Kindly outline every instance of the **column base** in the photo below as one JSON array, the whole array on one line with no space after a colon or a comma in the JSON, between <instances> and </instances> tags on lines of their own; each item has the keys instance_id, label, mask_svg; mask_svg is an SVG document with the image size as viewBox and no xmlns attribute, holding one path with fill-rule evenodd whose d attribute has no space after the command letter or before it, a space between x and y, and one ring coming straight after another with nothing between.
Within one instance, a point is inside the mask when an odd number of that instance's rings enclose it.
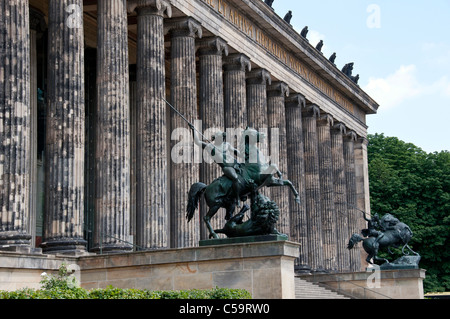
<instances>
[{"instance_id":1,"label":"column base","mask_svg":"<svg viewBox=\"0 0 450 319\"><path fill-rule=\"evenodd\" d=\"M15 231L7 231L5 232L1 232L0 235L0 250L4 250L4 248L9 251L10 247L30 247L31 243L31 240L32 236L28 234L24 233L20 233Z\"/></svg>"},{"instance_id":2,"label":"column base","mask_svg":"<svg viewBox=\"0 0 450 319\"><path fill-rule=\"evenodd\" d=\"M86 254L86 247L87 243L84 239L62 238L56 239L50 239L41 244L44 253L51 254L60 254L81 255Z\"/></svg>"},{"instance_id":3,"label":"column base","mask_svg":"<svg viewBox=\"0 0 450 319\"><path fill-rule=\"evenodd\" d=\"M294 272L297 274L303 274L301 275L311 274L311 267L309 265L305 265L295 264L294 267Z\"/></svg>"}]
</instances>

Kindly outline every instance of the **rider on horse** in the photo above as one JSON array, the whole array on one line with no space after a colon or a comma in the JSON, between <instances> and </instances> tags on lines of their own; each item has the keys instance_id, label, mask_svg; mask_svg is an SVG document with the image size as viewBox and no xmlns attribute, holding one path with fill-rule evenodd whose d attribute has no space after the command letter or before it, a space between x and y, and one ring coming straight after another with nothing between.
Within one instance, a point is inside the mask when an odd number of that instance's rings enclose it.
<instances>
[{"instance_id":1,"label":"rider on horse","mask_svg":"<svg viewBox=\"0 0 450 319\"><path fill-rule=\"evenodd\" d=\"M240 186L238 177L238 173L241 173L240 165L237 160L240 155L239 151L231 146L229 143L225 142L227 133L219 131L212 136L212 143L208 143L201 141L195 128L191 123L189 125L193 132L195 144L199 146L204 150L206 149L211 156L215 163L221 167L224 175L232 181L232 186L233 192L236 197L236 202L239 208L240 206L240 200L239 196L240 192ZM230 153L231 153L235 156L233 157Z\"/></svg>"}]
</instances>

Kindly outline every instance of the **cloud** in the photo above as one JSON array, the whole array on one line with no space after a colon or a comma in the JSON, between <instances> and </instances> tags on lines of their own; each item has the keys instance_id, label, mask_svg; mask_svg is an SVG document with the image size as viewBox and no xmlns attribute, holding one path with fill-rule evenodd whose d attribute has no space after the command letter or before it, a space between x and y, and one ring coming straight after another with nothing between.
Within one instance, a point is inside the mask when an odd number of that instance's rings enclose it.
<instances>
[{"instance_id":1,"label":"cloud","mask_svg":"<svg viewBox=\"0 0 450 319\"><path fill-rule=\"evenodd\" d=\"M403 65L396 71L385 78L370 78L368 83L363 89L377 101L383 109L390 109L400 105L405 102L412 99L427 95L439 95L445 98L450 98L450 81L448 77L444 76L437 80L431 83L420 83L417 73L417 67L414 65Z\"/></svg>"}]
</instances>

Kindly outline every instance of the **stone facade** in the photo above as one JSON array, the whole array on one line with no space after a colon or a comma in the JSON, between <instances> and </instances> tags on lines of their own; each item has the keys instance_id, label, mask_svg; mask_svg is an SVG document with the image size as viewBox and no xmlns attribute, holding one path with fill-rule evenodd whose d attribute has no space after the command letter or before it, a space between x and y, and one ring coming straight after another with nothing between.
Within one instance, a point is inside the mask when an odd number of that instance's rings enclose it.
<instances>
[{"instance_id":1,"label":"stone facade","mask_svg":"<svg viewBox=\"0 0 450 319\"><path fill-rule=\"evenodd\" d=\"M201 203L201 214L188 224L185 217L188 191L195 182L209 183L221 172L214 164L198 163L194 151L181 154L190 163L173 161L174 149L181 139L191 141L192 133L184 120L163 101L168 99L189 121L202 120L203 130L253 127L268 132L268 142L261 146L263 153L270 157L275 133L280 146L277 166L299 191L301 204L296 203L287 189L273 188L263 192L278 203L281 209L279 229L299 244L295 264L298 271L357 271L364 267L361 250L349 251L345 248L351 232L358 232L363 225L358 209L370 214L367 165L366 115L376 113L378 104L374 101L261 0L115 0L100 4L93 0L59 1L58 0L1 1L0 38L0 249L33 249L35 241L47 253L83 254L196 247L200 239L206 236L200 216L206 213L206 205ZM36 205L36 149L44 154L45 208ZM43 18L39 28L48 28L47 37L36 37L36 23L30 23L30 11L39 13ZM37 111L35 103L37 88L43 91L44 110ZM35 222L39 216L45 220L43 234L36 232ZM216 226L222 226L223 213L215 216ZM92 63L97 66L95 77L91 75ZM43 56L46 64L42 66L36 61ZM45 135L35 127L45 127ZM182 129L179 135L173 134L175 129Z\"/></svg>"}]
</instances>

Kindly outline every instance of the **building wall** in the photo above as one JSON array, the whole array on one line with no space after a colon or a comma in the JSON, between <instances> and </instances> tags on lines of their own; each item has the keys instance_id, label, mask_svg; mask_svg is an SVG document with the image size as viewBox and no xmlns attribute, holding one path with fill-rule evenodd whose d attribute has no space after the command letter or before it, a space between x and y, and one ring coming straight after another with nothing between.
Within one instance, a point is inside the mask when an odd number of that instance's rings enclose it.
<instances>
[{"instance_id":1,"label":"building wall","mask_svg":"<svg viewBox=\"0 0 450 319\"><path fill-rule=\"evenodd\" d=\"M25 36L23 47L7 46L17 40L17 36L7 32L6 23L2 24L1 46L14 48L0 53L3 62L15 57L26 65L24 79L11 75L18 84L31 91L31 101L37 100L36 86L43 91L44 101L27 114L39 128L22 131L6 125L1 138L13 138L17 131L26 133L25 155L14 160L5 148L0 155L3 182L20 164L27 168L22 176L29 192L19 192L13 188L1 188L3 203L0 222L0 247L42 247L46 253L119 252L148 249L196 247L199 239L209 236L198 216L189 224L184 217L190 184L221 174L208 164L179 166L170 159L174 144L170 137L175 128L184 128L190 137L189 127L160 97L167 99L190 120L201 120L208 125L253 125L260 129L276 129L283 133L280 148L285 152L287 169L283 177L295 182L301 201L298 205L289 192L273 193L283 210L279 228L302 246L295 264L307 271L355 271L364 267L364 252L358 250L348 255L344 248L352 232L359 232L364 225L358 209L370 215L365 116L376 113L378 105L319 51L261 0L122 1L114 0L107 6L97 6L97 1L62 2L58 1L29 0L29 6L18 7L5 3L5 9L18 12L20 30ZM38 158L43 161L46 205L37 205L39 188L35 177ZM0 77L2 116L6 116L12 90L3 71ZM333 189L327 198L321 181L337 185L338 178L347 195L343 197ZM215 215L214 226L220 228L224 212ZM206 81L213 76L222 90L216 90ZM12 103L24 103L32 110L32 102L18 100ZM43 221L42 239L34 240L40 234L41 216ZM43 140L45 147L30 147ZM29 61L21 58L24 54L32 56ZM332 213L338 202L342 209ZM326 152L333 145L334 152Z\"/></svg>"}]
</instances>

